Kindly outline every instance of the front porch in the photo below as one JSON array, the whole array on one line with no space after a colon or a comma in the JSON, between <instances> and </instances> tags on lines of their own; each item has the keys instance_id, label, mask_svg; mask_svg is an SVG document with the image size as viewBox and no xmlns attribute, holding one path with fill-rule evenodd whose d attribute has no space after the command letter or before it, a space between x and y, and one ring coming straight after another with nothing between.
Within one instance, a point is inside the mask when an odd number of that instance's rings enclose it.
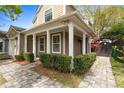
<instances>
[{"instance_id":1,"label":"front porch","mask_svg":"<svg viewBox=\"0 0 124 93\"><path fill-rule=\"evenodd\" d=\"M67 55L72 56L72 58L75 56L82 54L85 54L91 52L91 46L90 42L91 40L91 36L90 36L86 33L81 31L81 29L80 29L74 25L75 24L71 22L71 23L68 24L64 26L59 27L52 29L47 30L25 35L25 52L33 52L36 58L39 54L39 52L52 53L59 53Z\"/></svg>"}]
</instances>

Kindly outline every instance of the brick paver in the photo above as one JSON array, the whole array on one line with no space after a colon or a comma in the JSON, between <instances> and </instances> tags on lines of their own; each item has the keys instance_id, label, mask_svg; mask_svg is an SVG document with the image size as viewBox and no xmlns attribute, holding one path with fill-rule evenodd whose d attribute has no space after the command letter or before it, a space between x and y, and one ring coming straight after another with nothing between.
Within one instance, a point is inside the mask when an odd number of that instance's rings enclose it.
<instances>
[{"instance_id":1,"label":"brick paver","mask_svg":"<svg viewBox=\"0 0 124 93\"><path fill-rule=\"evenodd\" d=\"M54 81L43 75L39 75L39 74L35 72L30 70L30 68L34 67L42 63L39 62L35 62L27 65L22 65L24 66L14 63L6 64L5 66L5 64L0 66L0 72L4 77L7 81L8 82L0 86L2 88L36 88L34 87L41 88L39 87L46 88L55 88L64 87L63 85L55 81Z\"/></svg>"},{"instance_id":2,"label":"brick paver","mask_svg":"<svg viewBox=\"0 0 124 93\"><path fill-rule=\"evenodd\" d=\"M84 81L83 79L79 86L81 88L112 88L116 87L116 85L115 80L113 75L111 66L110 62L109 57L105 57L97 56L97 59L93 66L91 68L85 76Z\"/></svg>"},{"instance_id":3,"label":"brick paver","mask_svg":"<svg viewBox=\"0 0 124 93\"><path fill-rule=\"evenodd\" d=\"M7 83L4 84L0 86L0 87L9 88L61 88L66 87L61 84L55 81L54 81L43 75L41 75L29 69L31 68L41 64L39 61L30 64L24 65L23 66L15 63L13 63L9 61L9 63L8 64L4 64L0 65L0 73L6 78L7 82ZM103 57L97 56L97 60L88 72L89 73L86 73L85 77L82 81L79 86L81 88L111 88L116 87L116 85L114 77L112 73L111 65L109 61L109 57Z\"/></svg>"}]
</instances>

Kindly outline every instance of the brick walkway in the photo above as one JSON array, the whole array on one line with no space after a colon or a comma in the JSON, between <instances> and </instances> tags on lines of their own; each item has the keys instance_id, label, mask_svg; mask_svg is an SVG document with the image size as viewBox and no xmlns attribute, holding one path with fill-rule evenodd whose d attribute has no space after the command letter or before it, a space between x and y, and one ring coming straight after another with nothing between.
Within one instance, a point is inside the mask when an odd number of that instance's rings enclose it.
<instances>
[{"instance_id":1,"label":"brick walkway","mask_svg":"<svg viewBox=\"0 0 124 93\"><path fill-rule=\"evenodd\" d=\"M112 71L111 65L109 59L109 57L103 57L97 56L97 60L96 61L89 71L86 75L84 79L80 84L79 87L82 88L112 88L116 87L116 85L114 77Z\"/></svg>"},{"instance_id":2,"label":"brick walkway","mask_svg":"<svg viewBox=\"0 0 124 93\"><path fill-rule=\"evenodd\" d=\"M36 87L34 88L38 87L37 88L43 87L41 88L54 88L65 87L61 84L60 84L57 82L51 80L47 77L46 76L37 74L37 73L30 70L31 67L34 67L40 64L40 62L34 62L36 63L32 63L27 65L22 65L24 66L14 63L0 65L0 72L4 77L7 81L8 82L0 86L2 88L29 88Z\"/></svg>"},{"instance_id":3,"label":"brick walkway","mask_svg":"<svg viewBox=\"0 0 124 93\"><path fill-rule=\"evenodd\" d=\"M52 80L51 80L47 77L43 75L39 75L39 74L30 70L30 68L34 67L42 63L38 62L37 62L26 65L22 65L24 66L14 63L10 63L12 62L8 61L9 63L8 64L4 64L0 65L0 74L1 74L5 77L8 82L0 86L0 87L7 88L39 88L61 88L65 87L61 84ZM96 61L89 71L85 76L84 81L83 79L79 86L81 88L107 88L112 87L110 88L116 87L115 81L114 77L112 73L111 65L109 61L109 57L103 57L97 56L97 60Z\"/></svg>"}]
</instances>

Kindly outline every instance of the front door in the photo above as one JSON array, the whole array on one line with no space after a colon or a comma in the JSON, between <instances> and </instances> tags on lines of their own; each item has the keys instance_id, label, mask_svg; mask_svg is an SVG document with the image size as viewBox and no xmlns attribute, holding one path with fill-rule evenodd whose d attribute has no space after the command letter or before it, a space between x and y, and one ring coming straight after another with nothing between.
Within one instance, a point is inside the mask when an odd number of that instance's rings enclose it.
<instances>
[{"instance_id":1,"label":"front door","mask_svg":"<svg viewBox=\"0 0 124 93\"><path fill-rule=\"evenodd\" d=\"M11 47L10 45L11 49L11 53L13 56L17 54L17 40L16 39L12 39L11 42Z\"/></svg>"}]
</instances>

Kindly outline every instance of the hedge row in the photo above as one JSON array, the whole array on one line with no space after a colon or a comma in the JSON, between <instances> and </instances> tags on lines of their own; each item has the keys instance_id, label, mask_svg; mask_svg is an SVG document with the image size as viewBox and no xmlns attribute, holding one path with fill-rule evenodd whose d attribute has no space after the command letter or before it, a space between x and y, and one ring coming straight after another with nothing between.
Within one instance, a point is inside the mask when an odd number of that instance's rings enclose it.
<instances>
[{"instance_id":1,"label":"hedge row","mask_svg":"<svg viewBox=\"0 0 124 93\"><path fill-rule=\"evenodd\" d=\"M68 56L60 54L52 54L40 53L40 61L42 62L43 66L48 68L52 68L59 71L64 72L69 72L70 71L70 67L71 61L72 58Z\"/></svg>"},{"instance_id":2,"label":"hedge row","mask_svg":"<svg viewBox=\"0 0 124 93\"><path fill-rule=\"evenodd\" d=\"M50 68L63 72L70 72L70 66L72 58L68 56L60 54L52 54L40 53L40 60L42 63L44 67ZM96 54L94 53L89 53L91 54L82 55L74 57L74 68L73 73L78 74L82 74L89 70L89 69L92 65L96 59Z\"/></svg>"},{"instance_id":3,"label":"hedge row","mask_svg":"<svg viewBox=\"0 0 124 93\"><path fill-rule=\"evenodd\" d=\"M9 59L11 59L11 56L6 53L0 53L0 60Z\"/></svg>"},{"instance_id":4,"label":"hedge row","mask_svg":"<svg viewBox=\"0 0 124 93\"><path fill-rule=\"evenodd\" d=\"M22 53L19 55L15 55L16 62L17 61L24 61L25 60L29 62L33 62L34 60L34 54L30 52L26 52L28 53Z\"/></svg>"},{"instance_id":5,"label":"hedge row","mask_svg":"<svg viewBox=\"0 0 124 93\"><path fill-rule=\"evenodd\" d=\"M89 53L91 54L82 55L74 57L74 73L77 74L83 74L88 71L93 64L96 59L96 54L94 53Z\"/></svg>"}]
</instances>

